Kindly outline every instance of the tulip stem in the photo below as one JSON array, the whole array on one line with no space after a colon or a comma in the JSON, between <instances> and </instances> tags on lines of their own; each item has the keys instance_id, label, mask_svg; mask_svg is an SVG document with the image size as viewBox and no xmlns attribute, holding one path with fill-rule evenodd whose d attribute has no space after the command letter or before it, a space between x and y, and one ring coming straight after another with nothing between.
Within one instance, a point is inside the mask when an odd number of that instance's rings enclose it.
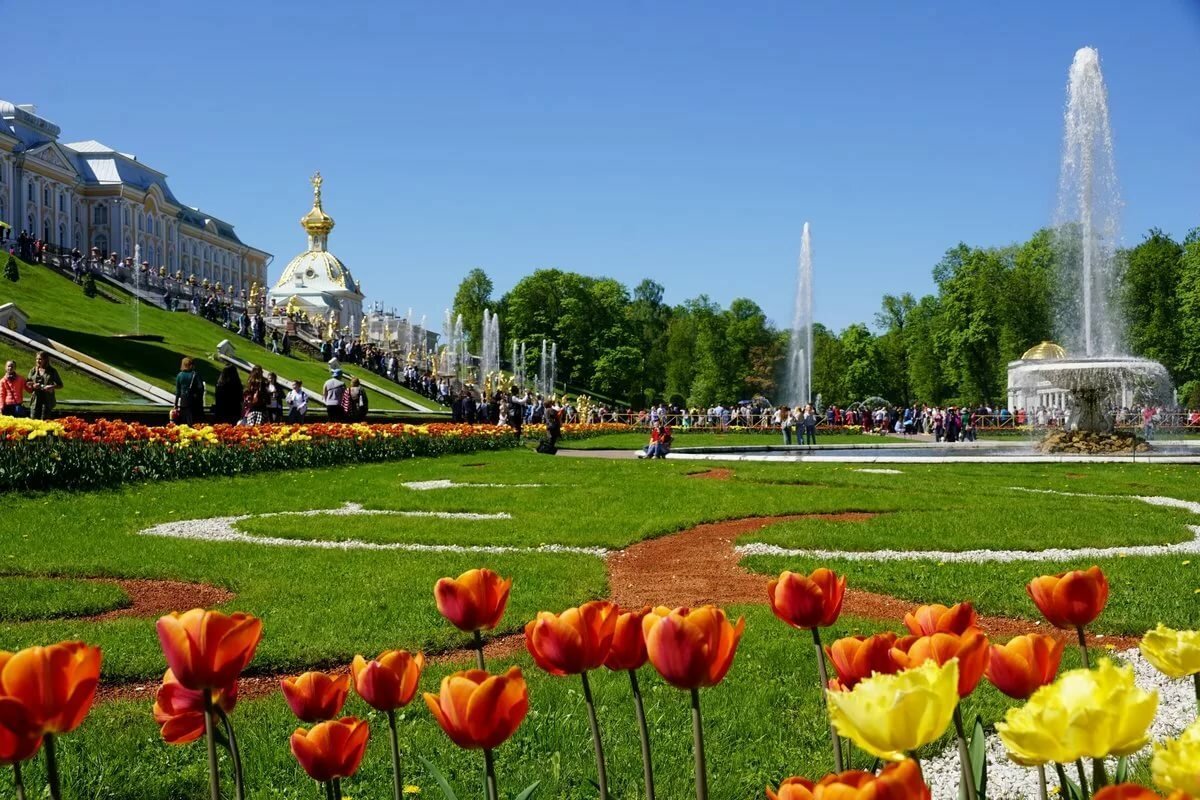
<instances>
[{"instance_id":1,"label":"tulip stem","mask_svg":"<svg viewBox=\"0 0 1200 800\"><path fill-rule=\"evenodd\" d=\"M629 674L639 730L646 796L647 800L655 800L653 770L648 729L636 669L629 669Z\"/></svg>"},{"instance_id":2,"label":"tulip stem","mask_svg":"<svg viewBox=\"0 0 1200 800\"><path fill-rule=\"evenodd\" d=\"M205 730L209 771L210 800L220 800L220 785L213 714L212 689L203 689L203 695Z\"/></svg>"},{"instance_id":3,"label":"tulip stem","mask_svg":"<svg viewBox=\"0 0 1200 800\"><path fill-rule=\"evenodd\" d=\"M1193 676L1195 688L1195 692L1197 700L1197 709L1200 714L1200 672L1196 672Z\"/></svg>"},{"instance_id":4,"label":"tulip stem","mask_svg":"<svg viewBox=\"0 0 1200 800\"><path fill-rule=\"evenodd\" d=\"M609 796L607 785L607 774L603 749L594 702L587 673L584 671L580 673L582 681L584 697L588 713L589 725L594 747L594 752L597 770L598 786L601 800L608 800Z\"/></svg>"},{"instance_id":5,"label":"tulip stem","mask_svg":"<svg viewBox=\"0 0 1200 800\"><path fill-rule=\"evenodd\" d=\"M494 759L492 750L485 747L483 751L485 760L485 787L487 800L498 800L498 790L495 771Z\"/></svg>"},{"instance_id":6,"label":"tulip stem","mask_svg":"<svg viewBox=\"0 0 1200 800\"><path fill-rule=\"evenodd\" d=\"M475 663L478 664L480 669L487 669L484 659L484 636L476 627L475 634Z\"/></svg>"},{"instance_id":7,"label":"tulip stem","mask_svg":"<svg viewBox=\"0 0 1200 800\"><path fill-rule=\"evenodd\" d=\"M1086 669L1090 668L1090 661L1084 629L1082 625L1076 626L1082 657L1083 666Z\"/></svg>"},{"instance_id":8,"label":"tulip stem","mask_svg":"<svg viewBox=\"0 0 1200 800\"><path fill-rule=\"evenodd\" d=\"M61 790L57 758L55 736L47 733L44 737L44 746L48 787L51 800L61 800Z\"/></svg>"},{"instance_id":9,"label":"tulip stem","mask_svg":"<svg viewBox=\"0 0 1200 800\"><path fill-rule=\"evenodd\" d=\"M342 800L342 794L340 782L340 778L335 778L330 782L333 788L335 800Z\"/></svg>"},{"instance_id":10,"label":"tulip stem","mask_svg":"<svg viewBox=\"0 0 1200 800\"><path fill-rule=\"evenodd\" d=\"M1104 765L1103 758L1093 758L1092 763L1093 770L1092 787L1093 793L1098 791L1107 784L1107 776Z\"/></svg>"},{"instance_id":11,"label":"tulip stem","mask_svg":"<svg viewBox=\"0 0 1200 800\"><path fill-rule=\"evenodd\" d=\"M956 703L953 714L953 719L957 735L960 760L960 766L962 781L965 788L967 800L977 800L978 795L974 779L974 773L971 762L970 754L961 712L961 706Z\"/></svg>"},{"instance_id":12,"label":"tulip stem","mask_svg":"<svg viewBox=\"0 0 1200 800\"><path fill-rule=\"evenodd\" d=\"M221 718L229 743L231 759L233 763L236 800L244 800L245 795L242 762L236 736L230 719L223 708L218 704L214 706L215 713Z\"/></svg>"},{"instance_id":13,"label":"tulip stem","mask_svg":"<svg viewBox=\"0 0 1200 800\"><path fill-rule=\"evenodd\" d=\"M333 785L333 781L331 780L324 783L326 798L328 800L336 800Z\"/></svg>"},{"instance_id":14,"label":"tulip stem","mask_svg":"<svg viewBox=\"0 0 1200 800\"><path fill-rule=\"evenodd\" d=\"M394 794L394 800L402 800L403 796L403 785L401 776L400 759L398 744L398 736L395 711L390 709L387 713L391 737L391 751L393 772Z\"/></svg>"},{"instance_id":15,"label":"tulip stem","mask_svg":"<svg viewBox=\"0 0 1200 800\"><path fill-rule=\"evenodd\" d=\"M1049 795L1048 790L1046 773L1044 764L1038 764L1037 768L1039 780L1039 800L1049 800Z\"/></svg>"},{"instance_id":16,"label":"tulip stem","mask_svg":"<svg viewBox=\"0 0 1200 800\"><path fill-rule=\"evenodd\" d=\"M1090 792L1088 783L1086 779L1085 770L1082 758L1076 759L1075 765L1084 799L1090 796Z\"/></svg>"},{"instance_id":17,"label":"tulip stem","mask_svg":"<svg viewBox=\"0 0 1200 800\"><path fill-rule=\"evenodd\" d=\"M821 641L819 628L814 626L811 630L814 643L817 654L817 660L820 682L820 690L829 723L829 727L834 759L835 772L840 773L844 770L844 766L839 738L830 718L828 708L828 699L826 693L828 689L828 674L825 656Z\"/></svg>"},{"instance_id":18,"label":"tulip stem","mask_svg":"<svg viewBox=\"0 0 1200 800\"><path fill-rule=\"evenodd\" d=\"M26 800L26 796L24 786L21 769L20 762L16 762L13 764L14 776L14 783L17 800Z\"/></svg>"},{"instance_id":19,"label":"tulip stem","mask_svg":"<svg viewBox=\"0 0 1200 800\"><path fill-rule=\"evenodd\" d=\"M696 794L697 800L708 800L708 793L706 767L704 749L701 711L699 690L694 687L691 691L691 701L693 728L695 766L696 778Z\"/></svg>"}]
</instances>

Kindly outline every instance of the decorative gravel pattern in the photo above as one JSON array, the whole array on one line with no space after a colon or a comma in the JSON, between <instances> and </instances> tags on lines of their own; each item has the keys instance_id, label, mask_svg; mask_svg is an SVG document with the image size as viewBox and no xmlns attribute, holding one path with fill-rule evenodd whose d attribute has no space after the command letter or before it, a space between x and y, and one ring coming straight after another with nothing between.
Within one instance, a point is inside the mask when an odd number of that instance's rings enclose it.
<instances>
[{"instance_id":1,"label":"decorative gravel pattern","mask_svg":"<svg viewBox=\"0 0 1200 800\"><path fill-rule=\"evenodd\" d=\"M478 488L541 488L546 484L515 484L455 482L447 479L439 479L435 480L407 482L400 485L412 490L423 491L449 489Z\"/></svg>"},{"instance_id":2,"label":"decorative gravel pattern","mask_svg":"<svg viewBox=\"0 0 1200 800\"><path fill-rule=\"evenodd\" d=\"M861 473L880 474L897 475L904 474L902 470L899 470L887 468L858 468L852 471Z\"/></svg>"}]
</instances>

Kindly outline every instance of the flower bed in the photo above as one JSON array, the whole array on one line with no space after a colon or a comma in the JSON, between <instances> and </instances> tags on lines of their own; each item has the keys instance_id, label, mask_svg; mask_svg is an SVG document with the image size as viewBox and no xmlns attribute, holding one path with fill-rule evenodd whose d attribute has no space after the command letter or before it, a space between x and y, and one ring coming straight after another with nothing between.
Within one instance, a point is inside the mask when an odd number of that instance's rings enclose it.
<instances>
[{"instance_id":1,"label":"flower bed","mask_svg":"<svg viewBox=\"0 0 1200 800\"><path fill-rule=\"evenodd\" d=\"M573 423L575 424L563 424L560 436L560 441L584 440L607 434L636 432L638 428L622 423ZM523 434L526 438L546 437L546 426L540 423L523 426Z\"/></svg>"},{"instance_id":2,"label":"flower bed","mask_svg":"<svg viewBox=\"0 0 1200 800\"><path fill-rule=\"evenodd\" d=\"M104 420L89 422L76 418L46 421L0 417L0 490L103 487L131 481L234 474L275 469L291 469L501 449L517 445L515 435L508 427L436 423L427 425L317 423L301 425L276 424L247 427L217 425L152 427L134 423Z\"/></svg>"}]
</instances>

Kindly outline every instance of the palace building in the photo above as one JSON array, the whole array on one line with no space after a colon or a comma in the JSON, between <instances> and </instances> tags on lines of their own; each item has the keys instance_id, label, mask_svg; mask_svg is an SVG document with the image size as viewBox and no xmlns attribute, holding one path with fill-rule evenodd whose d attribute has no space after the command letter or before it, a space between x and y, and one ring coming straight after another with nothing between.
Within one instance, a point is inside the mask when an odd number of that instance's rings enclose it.
<instances>
[{"instance_id":1,"label":"palace building","mask_svg":"<svg viewBox=\"0 0 1200 800\"><path fill-rule=\"evenodd\" d=\"M97 141L59 142L60 128L37 114L35 107L0 101L0 224L14 241L22 230L53 248L77 248L86 256L93 247L103 256L110 253L133 258L136 249L153 270L160 268L231 287L236 292L249 289L254 282L264 286L271 254L241 242L232 225L198 208L186 206L175 197L163 173L140 162L136 156L116 150Z\"/></svg>"}]
</instances>

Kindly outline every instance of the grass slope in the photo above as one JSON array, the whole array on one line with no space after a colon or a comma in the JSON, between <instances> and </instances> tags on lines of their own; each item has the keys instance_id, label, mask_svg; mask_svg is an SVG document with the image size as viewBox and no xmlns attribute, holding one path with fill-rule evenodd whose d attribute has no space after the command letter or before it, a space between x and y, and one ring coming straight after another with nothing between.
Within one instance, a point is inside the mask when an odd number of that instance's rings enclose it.
<instances>
[{"instance_id":1,"label":"grass slope","mask_svg":"<svg viewBox=\"0 0 1200 800\"><path fill-rule=\"evenodd\" d=\"M144 399L98 379L90 374L75 368L59 360L55 365L63 382L64 388L56 393L59 406L70 405L75 402L102 403L139 405L149 404ZM35 352L8 339L0 338L0 362L15 360L18 373L26 376L33 367Z\"/></svg>"}]
</instances>

